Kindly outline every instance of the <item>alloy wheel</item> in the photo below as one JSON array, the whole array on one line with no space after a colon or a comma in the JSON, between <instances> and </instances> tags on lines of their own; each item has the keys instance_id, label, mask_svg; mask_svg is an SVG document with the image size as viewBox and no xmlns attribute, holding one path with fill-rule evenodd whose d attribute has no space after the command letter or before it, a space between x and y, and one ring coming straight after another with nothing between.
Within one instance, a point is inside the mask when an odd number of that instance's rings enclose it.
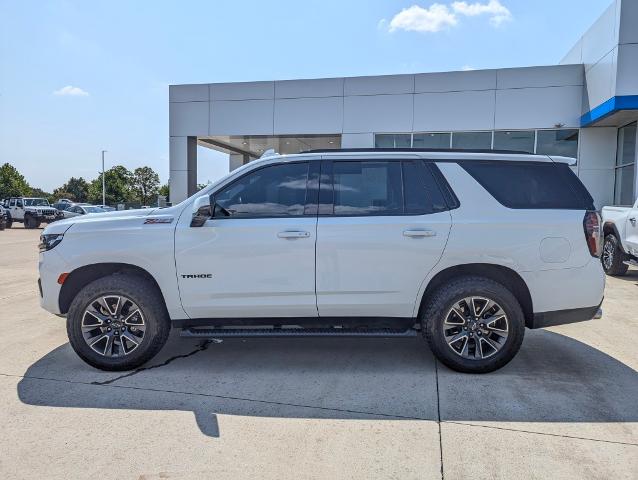
<instances>
[{"instance_id":1,"label":"alloy wheel","mask_svg":"<svg viewBox=\"0 0 638 480\"><path fill-rule=\"evenodd\" d=\"M443 332L447 344L457 355L470 360L481 360L490 357L499 352L506 342L509 332L509 326L507 316L501 306L493 300L484 297L472 296L462 299L454 304L445 317Z\"/></svg>"},{"instance_id":2,"label":"alloy wheel","mask_svg":"<svg viewBox=\"0 0 638 480\"><path fill-rule=\"evenodd\" d=\"M611 269L613 263L615 247L612 241L606 240L603 247L602 258L603 264L606 270Z\"/></svg>"},{"instance_id":3,"label":"alloy wheel","mask_svg":"<svg viewBox=\"0 0 638 480\"><path fill-rule=\"evenodd\" d=\"M130 298L122 295L109 295L96 298L87 306L83 314L81 327L84 340L93 351L105 357L122 357L130 354L141 344L145 334L146 328L145 320L141 310Z\"/></svg>"}]
</instances>

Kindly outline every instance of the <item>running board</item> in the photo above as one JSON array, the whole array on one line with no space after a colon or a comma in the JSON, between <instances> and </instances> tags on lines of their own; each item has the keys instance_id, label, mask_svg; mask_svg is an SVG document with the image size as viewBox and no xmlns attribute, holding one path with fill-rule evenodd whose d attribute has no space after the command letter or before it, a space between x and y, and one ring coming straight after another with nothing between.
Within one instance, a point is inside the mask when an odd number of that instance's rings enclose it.
<instances>
[{"instance_id":1,"label":"running board","mask_svg":"<svg viewBox=\"0 0 638 480\"><path fill-rule=\"evenodd\" d=\"M251 328L237 329L215 328L186 328L181 331L180 336L192 338L231 338L260 337L354 337L413 337L417 336L417 330L413 329L404 330L387 328L377 329L357 329L335 328Z\"/></svg>"},{"instance_id":2,"label":"running board","mask_svg":"<svg viewBox=\"0 0 638 480\"><path fill-rule=\"evenodd\" d=\"M625 265L630 266L638 267L638 261L632 259L623 262Z\"/></svg>"}]
</instances>

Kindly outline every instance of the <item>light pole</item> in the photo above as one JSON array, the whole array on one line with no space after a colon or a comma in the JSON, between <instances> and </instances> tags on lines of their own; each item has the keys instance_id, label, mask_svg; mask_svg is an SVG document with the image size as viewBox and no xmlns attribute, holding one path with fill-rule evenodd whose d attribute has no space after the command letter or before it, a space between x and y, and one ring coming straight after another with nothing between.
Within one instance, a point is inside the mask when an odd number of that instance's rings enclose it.
<instances>
[{"instance_id":1,"label":"light pole","mask_svg":"<svg viewBox=\"0 0 638 480\"><path fill-rule=\"evenodd\" d=\"M105 198L105 166L104 155L107 151L102 149L101 153L102 159L102 198L103 202L102 205L106 205Z\"/></svg>"}]
</instances>

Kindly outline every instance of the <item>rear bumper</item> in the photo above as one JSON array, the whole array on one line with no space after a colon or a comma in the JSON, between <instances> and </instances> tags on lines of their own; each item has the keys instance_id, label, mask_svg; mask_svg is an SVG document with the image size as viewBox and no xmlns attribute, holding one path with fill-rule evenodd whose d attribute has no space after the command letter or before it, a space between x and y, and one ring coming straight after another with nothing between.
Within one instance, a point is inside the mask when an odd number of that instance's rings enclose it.
<instances>
[{"instance_id":1,"label":"rear bumper","mask_svg":"<svg viewBox=\"0 0 638 480\"><path fill-rule=\"evenodd\" d=\"M563 310L544 312L534 313L532 325L528 325L528 327L534 329L573 323L590 320L595 318L599 318L597 315L600 309L600 303L599 305L590 307Z\"/></svg>"}]
</instances>

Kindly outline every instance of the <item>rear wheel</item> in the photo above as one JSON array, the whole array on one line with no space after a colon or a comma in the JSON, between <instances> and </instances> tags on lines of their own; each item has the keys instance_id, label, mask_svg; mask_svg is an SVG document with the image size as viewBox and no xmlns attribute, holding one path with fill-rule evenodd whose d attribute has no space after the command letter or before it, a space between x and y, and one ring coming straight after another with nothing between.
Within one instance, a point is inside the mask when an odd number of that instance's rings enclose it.
<instances>
[{"instance_id":1,"label":"rear wheel","mask_svg":"<svg viewBox=\"0 0 638 480\"><path fill-rule=\"evenodd\" d=\"M67 332L71 345L75 351L85 362L99 369L113 371L134 369L145 363L158 353L167 340L170 329L170 321L161 295L153 284L141 276L116 274L93 281L81 290L72 302L67 317Z\"/></svg>"},{"instance_id":2,"label":"rear wheel","mask_svg":"<svg viewBox=\"0 0 638 480\"><path fill-rule=\"evenodd\" d=\"M628 269L628 265L622 263L628 259L627 255L623 252L618 240L614 234L610 234L605 237L603 247L601 258L601 263L606 274L613 276L617 276L624 275Z\"/></svg>"},{"instance_id":3,"label":"rear wheel","mask_svg":"<svg viewBox=\"0 0 638 480\"><path fill-rule=\"evenodd\" d=\"M432 295L423 311L421 322L423 333L437 359L453 370L469 373L485 373L493 371L505 365L516 355L522 343L525 325L522 309L513 294L504 286L487 278L467 276L458 278L441 287Z\"/></svg>"}]
</instances>

